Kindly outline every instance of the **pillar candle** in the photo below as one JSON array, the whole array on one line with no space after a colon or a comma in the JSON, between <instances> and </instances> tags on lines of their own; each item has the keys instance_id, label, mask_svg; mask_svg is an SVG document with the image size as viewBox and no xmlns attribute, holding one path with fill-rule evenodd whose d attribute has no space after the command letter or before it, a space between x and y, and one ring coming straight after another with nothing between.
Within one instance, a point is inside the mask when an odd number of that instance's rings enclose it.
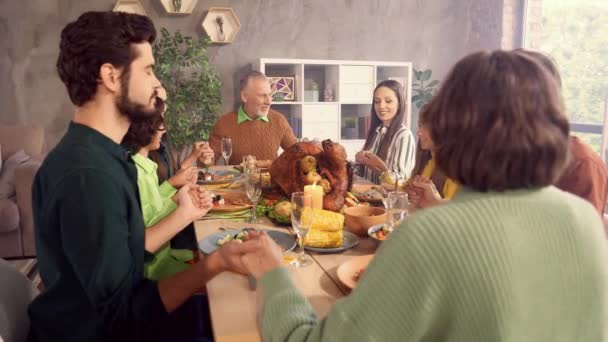
<instances>
[{"instance_id":1,"label":"pillar candle","mask_svg":"<svg viewBox=\"0 0 608 342\"><path fill-rule=\"evenodd\" d=\"M304 193L310 193L312 198L312 208L317 209L323 209L323 198L324 194L322 186L313 184L314 185L308 185L304 186Z\"/></svg>"}]
</instances>

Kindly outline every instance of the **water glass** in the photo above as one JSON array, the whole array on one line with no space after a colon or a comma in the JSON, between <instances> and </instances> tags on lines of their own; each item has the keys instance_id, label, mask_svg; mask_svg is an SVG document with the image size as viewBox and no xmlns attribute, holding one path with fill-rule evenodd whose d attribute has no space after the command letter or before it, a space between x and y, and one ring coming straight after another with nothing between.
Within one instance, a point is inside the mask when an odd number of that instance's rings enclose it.
<instances>
[{"instance_id":1,"label":"water glass","mask_svg":"<svg viewBox=\"0 0 608 342\"><path fill-rule=\"evenodd\" d=\"M293 192L291 199L292 208L291 213L291 220L292 226L297 235L298 241L298 249L296 258L292 264L298 267L304 267L312 264L312 260L306 257L304 250L304 240L312 225L313 219L312 200L312 196L310 193L298 192ZM306 219L304 212L308 213Z\"/></svg>"},{"instance_id":2,"label":"water glass","mask_svg":"<svg viewBox=\"0 0 608 342\"><path fill-rule=\"evenodd\" d=\"M251 169L256 167L256 156L254 155L244 155L243 158L243 166L244 170Z\"/></svg>"},{"instance_id":3,"label":"water glass","mask_svg":"<svg viewBox=\"0 0 608 342\"><path fill-rule=\"evenodd\" d=\"M229 161L230 157L232 154L232 141L230 137L223 137L221 141L221 149L222 155L224 159L224 163L225 165L229 165Z\"/></svg>"},{"instance_id":4,"label":"water glass","mask_svg":"<svg viewBox=\"0 0 608 342\"><path fill-rule=\"evenodd\" d=\"M261 175L259 169L254 168L246 170L245 174L246 180L245 185L246 193L253 205L251 217L248 223L259 223L256 215L256 210L257 204L260 198L262 191Z\"/></svg>"},{"instance_id":5,"label":"water glass","mask_svg":"<svg viewBox=\"0 0 608 342\"><path fill-rule=\"evenodd\" d=\"M401 192L393 191L388 193L386 200L387 218L386 224L390 229L394 229L408 214L408 208L409 204L407 192Z\"/></svg>"}]
</instances>

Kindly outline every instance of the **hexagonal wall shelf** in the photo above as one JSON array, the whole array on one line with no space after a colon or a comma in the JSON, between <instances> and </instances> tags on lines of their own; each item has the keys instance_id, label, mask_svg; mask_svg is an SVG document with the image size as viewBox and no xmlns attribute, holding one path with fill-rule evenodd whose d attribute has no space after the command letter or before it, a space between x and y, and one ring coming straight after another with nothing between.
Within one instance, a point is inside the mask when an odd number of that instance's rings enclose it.
<instances>
[{"instance_id":1,"label":"hexagonal wall shelf","mask_svg":"<svg viewBox=\"0 0 608 342\"><path fill-rule=\"evenodd\" d=\"M239 19L231 8L211 7L208 12L203 21L202 26L205 32L213 43L224 44L230 43L234 40L238 33L241 25Z\"/></svg>"},{"instance_id":2,"label":"hexagonal wall shelf","mask_svg":"<svg viewBox=\"0 0 608 342\"><path fill-rule=\"evenodd\" d=\"M175 0L160 0L161 3L166 12L171 15L188 15L192 13L198 2L198 0L181 0L181 5L179 10L176 10L175 5Z\"/></svg>"},{"instance_id":3,"label":"hexagonal wall shelf","mask_svg":"<svg viewBox=\"0 0 608 342\"><path fill-rule=\"evenodd\" d=\"M113 9L114 12L122 12L138 14L142 15L147 16L147 14L145 10L138 0L118 0L115 5Z\"/></svg>"}]
</instances>

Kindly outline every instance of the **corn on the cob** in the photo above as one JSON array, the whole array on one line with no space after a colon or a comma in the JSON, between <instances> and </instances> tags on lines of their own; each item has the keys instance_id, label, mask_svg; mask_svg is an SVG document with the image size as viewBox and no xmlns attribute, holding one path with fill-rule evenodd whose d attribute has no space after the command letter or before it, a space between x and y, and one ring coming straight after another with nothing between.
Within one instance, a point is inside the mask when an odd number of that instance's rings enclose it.
<instances>
[{"instance_id":1,"label":"corn on the cob","mask_svg":"<svg viewBox=\"0 0 608 342\"><path fill-rule=\"evenodd\" d=\"M314 209L306 207L302 215L302 222L308 223L312 218L312 225L311 229L314 229L331 232L340 231L343 229L344 221L344 215L330 211L318 209Z\"/></svg>"},{"instance_id":2,"label":"corn on the cob","mask_svg":"<svg viewBox=\"0 0 608 342\"><path fill-rule=\"evenodd\" d=\"M333 232L323 231L315 229L310 229L304 240L304 244L307 246L321 248L330 248L339 247L342 245L343 237L343 231L341 230Z\"/></svg>"}]
</instances>

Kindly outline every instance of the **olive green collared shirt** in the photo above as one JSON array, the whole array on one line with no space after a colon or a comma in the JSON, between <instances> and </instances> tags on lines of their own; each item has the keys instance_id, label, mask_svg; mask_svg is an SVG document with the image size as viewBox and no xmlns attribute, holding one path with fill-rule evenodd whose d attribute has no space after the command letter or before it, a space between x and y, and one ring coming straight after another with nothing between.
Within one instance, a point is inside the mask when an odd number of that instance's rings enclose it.
<instances>
[{"instance_id":1,"label":"olive green collared shirt","mask_svg":"<svg viewBox=\"0 0 608 342\"><path fill-rule=\"evenodd\" d=\"M249 115L245 112L243 107L242 105L239 107L237 119L237 124L240 124L247 121L253 121ZM269 122L268 116L266 115L267 116L263 116L256 118L256 120L260 120L265 122Z\"/></svg>"},{"instance_id":2,"label":"olive green collared shirt","mask_svg":"<svg viewBox=\"0 0 608 342\"><path fill-rule=\"evenodd\" d=\"M92 128L71 122L68 131L56 147L50 152L37 173L32 188L32 202L35 230L37 257L41 277L46 289L29 306L31 329L36 341L90 341L145 340L145 334L152 333L155 323L165 319L168 315L160 297L157 283L144 278L144 227L138 194L136 168L127 151L121 146Z\"/></svg>"}]
</instances>

